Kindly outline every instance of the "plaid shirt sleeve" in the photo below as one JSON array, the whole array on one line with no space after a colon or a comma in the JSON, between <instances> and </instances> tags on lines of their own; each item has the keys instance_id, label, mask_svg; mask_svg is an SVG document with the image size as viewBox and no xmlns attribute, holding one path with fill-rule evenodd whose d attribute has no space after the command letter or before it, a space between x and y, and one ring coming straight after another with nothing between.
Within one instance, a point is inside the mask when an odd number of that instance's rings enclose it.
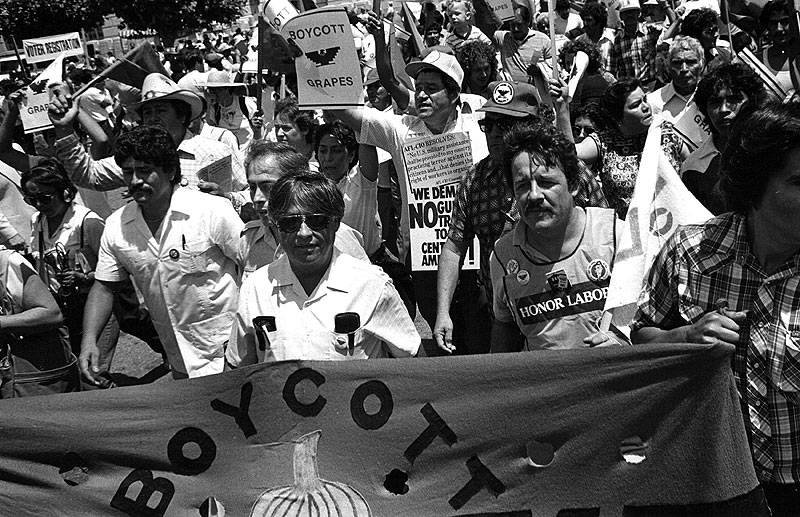
<instances>
[{"instance_id":1,"label":"plaid shirt sleeve","mask_svg":"<svg viewBox=\"0 0 800 517\"><path fill-rule=\"evenodd\" d=\"M454 202L452 214L447 238L457 243L472 242L475 233L471 220L471 214L470 191L476 170L476 165L473 165L468 172L461 180L459 186Z\"/></svg>"},{"instance_id":2,"label":"plaid shirt sleeve","mask_svg":"<svg viewBox=\"0 0 800 517\"><path fill-rule=\"evenodd\" d=\"M577 189L574 198L577 205L583 207L591 207L608 208L609 205L600 184L596 179L589 168L587 168L583 162L579 161L579 173Z\"/></svg>"},{"instance_id":3,"label":"plaid shirt sleeve","mask_svg":"<svg viewBox=\"0 0 800 517\"><path fill-rule=\"evenodd\" d=\"M631 330L637 330L643 327L656 327L667 330L685 324L679 313L678 292L681 265L678 256L681 239L683 232L679 229L670 238L660 251L650 269L647 281L639 297L637 311L631 324Z\"/></svg>"}]
</instances>

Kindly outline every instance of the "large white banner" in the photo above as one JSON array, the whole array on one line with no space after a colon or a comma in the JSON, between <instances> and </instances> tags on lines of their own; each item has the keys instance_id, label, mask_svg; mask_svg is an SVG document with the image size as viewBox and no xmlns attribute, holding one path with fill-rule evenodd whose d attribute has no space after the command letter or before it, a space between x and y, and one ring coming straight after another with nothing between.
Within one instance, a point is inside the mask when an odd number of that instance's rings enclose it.
<instances>
[{"instance_id":1,"label":"large white banner","mask_svg":"<svg viewBox=\"0 0 800 517\"><path fill-rule=\"evenodd\" d=\"M344 9L332 8L330 9L317 9L300 14L284 23L281 33L287 40L290 46L302 52L295 60L298 88L298 101L300 109L339 109L363 106L363 84L360 65L348 18Z\"/></svg>"},{"instance_id":2,"label":"large white banner","mask_svg":"<svg viewBox=\"0 0 800 517\"><path fill-rule=\"evenodd\" d=\"M53 60L60 54L67 56L76 56L83 55L83 46L78 32L69 33L49 36L41 38L29 39L22 40L27 62L32 63Z\"/></svg>"},{"instance_id":3,"label":"large white banner","mask_svg":"<svg viewBox=\"0 0 800 517\"><path fill-rule=\"evenodd\" d=\"M442 246L446 240L454 203L460 180L473 163L470 137L469 133L459 132L436 135L409 140L403 146L403 154L408 176L409 221L411 245L411 263L413 271L436 271ZM480 260L478 241L476 237L466 254L463 269L478 269Z\"/></svg>"},{"instance_id":4,"label":"large white banner","mask_svg":"<svg viewBox=\"0 0 800 517\"><path fill-rule=\"evenodd\" d=\"M638 298L654 259L666 241L680 225L701 223L713 216L687 189L661 149L661 125L651 126L644 149L634 192L621 235L604 311L612 311L614 325L628 325L635 314Z\"/></svg>"},{"instance_id":5,"label":"large white banner","mask_svg":"<svg viewBox=\"0 0 800 517\"><path fill-rule=\"evenodd\" d=\"M50 86L63 81L62 75L63 61L66 53L57 56L53 62L26 88L26 97L24 103L20 108L20 117L22 121L25 133L40 131L53 127L48 116L48 107L51 95Z\"/></svg>"}]
</instances>

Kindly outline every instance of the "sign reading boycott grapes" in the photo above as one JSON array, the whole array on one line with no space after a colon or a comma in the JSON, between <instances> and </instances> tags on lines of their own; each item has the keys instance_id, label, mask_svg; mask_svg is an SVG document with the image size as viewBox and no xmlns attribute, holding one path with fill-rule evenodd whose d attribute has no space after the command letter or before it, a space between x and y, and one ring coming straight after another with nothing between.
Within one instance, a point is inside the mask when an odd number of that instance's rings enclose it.
<instances>
[{"instance_id":1,"label":"sign reading boycott grapes","mask_svg":"<svg viewBox=\"0 0 800 517\"><path fill-rule=\"evenodd\" d=\"M418 359L383 359L342 362L286 362L258 365L211 376L158 385L0 401L3 418L0 479L5 506L13 516L176 515L218 515L222 506L229 516L309 516L624 515L702 514L698 507L681 511L680 505L711 504L749 493L757 484L730 367L733 346L668 344L637 347Z\"/></svg>"}]
</instances>

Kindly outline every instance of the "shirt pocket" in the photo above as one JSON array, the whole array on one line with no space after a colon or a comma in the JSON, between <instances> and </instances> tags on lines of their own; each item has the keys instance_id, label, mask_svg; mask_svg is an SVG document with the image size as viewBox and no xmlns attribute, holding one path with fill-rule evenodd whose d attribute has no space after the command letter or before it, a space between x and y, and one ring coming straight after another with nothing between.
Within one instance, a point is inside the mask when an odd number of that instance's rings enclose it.
<instances>
[{"instance_id":1,"label":"shirt pocket","mask_svg":"<svg viewBox=\"0 0 800 517\"><path fill-rule=\"evenodd\" d=\"M195 275L202 274L207 272L212 261L211 257L215 248L213 244L207 241L195 241L193 242L187 242L179 252L179 257L177 261L180 272L185 275Z\"/></svg>"}]
</instances>

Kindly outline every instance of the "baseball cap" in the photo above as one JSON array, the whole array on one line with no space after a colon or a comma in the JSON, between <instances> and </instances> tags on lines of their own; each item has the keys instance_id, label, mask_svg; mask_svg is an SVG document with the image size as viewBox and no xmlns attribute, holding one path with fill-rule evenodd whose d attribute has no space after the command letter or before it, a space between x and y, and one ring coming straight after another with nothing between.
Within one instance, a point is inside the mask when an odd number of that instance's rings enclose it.
<instances>
[{"instance_id":1,"label":"baseball cap","mask_svg":"<svg viewBox=\"0 0 800 517\"><path fill-rule=\"evenodd\" d=\"M536 87L530 84L504 81L496 81L489 84L490 98L479 111L490 113L495 113L515 117L525 117L538 114L538 108L541 103L541 98Z\"/></svg>"},{"instance_id":2,"label":"baseball cap","mask_svg":"<svg viewBox=\"0 0 800 517\"><path fill-rule=\"evenodd\" d=\"M463 69L454 56L438 50L433 50L426 55L422 61L411 62L406 65L406 72L411 78L416 78L418 74L424 70L433 70L441 72L455 81L460 88L464 77Z\"/></svg>"},{"instance_id":3,"label":"baseball cap","mask_svg":"<svg viewBox=\"0 0 800 517\"><path fill-rule=\"evenodd\" d=\"M619 12L623 12L627 10L634 10L636 9L641 10L641 8L639 0L621 0L619 10Z\"/></svg>"}]
</instances>

